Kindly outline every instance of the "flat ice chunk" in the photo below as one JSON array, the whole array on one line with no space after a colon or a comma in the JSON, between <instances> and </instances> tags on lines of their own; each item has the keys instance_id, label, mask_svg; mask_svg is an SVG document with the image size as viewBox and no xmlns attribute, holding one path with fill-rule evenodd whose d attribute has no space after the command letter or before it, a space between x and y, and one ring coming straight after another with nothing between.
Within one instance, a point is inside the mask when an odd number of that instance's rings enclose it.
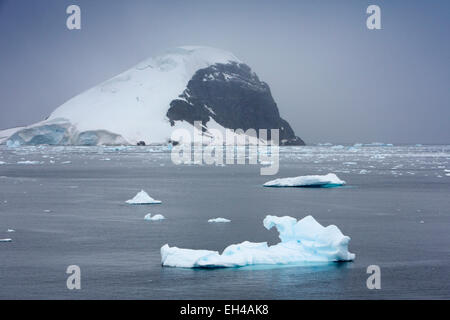
<instances>
[{"instance_id":1,"label":"flat ice chunk","mask_svg":"<svg viewBox=\"0 0 450 320\"><path fill-rule=\"evenodd\" d=\"M2 165L6 164L6 162L0 161L0 165Z\"/></svg>"},{"instance_id":2,"label":"flat ice chunk","mask_svg":"<svg viewBox=\"0 0 450 320\"><path fill-rule=\"evenodd\" d=\"M126 201L127 204L137 205L154 204L160 204L161 202L160 200L156 200L151 197L143 190L141 190L134 198Z\"/></svg>"},{"instance_id":3,"label":"flat ice chunk","mask_svg":"<svg viewBox=\"0 0 450 320\"><path fill-rule=\"evenodd\" d=\"M334 173L330 173L326 175L312 175L295 177L285 178L276 179L265 183L264 186L267 187L332 187L341 186L347 183L339 178Z\"/></svg>"},{"instance_id":4,"label":"flat ice chunk","mask_svg":"<svg viewBox=\"0 0 450 320\"><path fill-rule=\"evenodd\" d=\"M220 218L209 219L208 222L211 223L226 223L231 222L231 220L219 217Z\"/></svg>"},{"instance_id":5,"label":"flat ice chunk","mask_svg":"<svg viewBox=\"0 0 450 320\"><path fill-rule=\"evenodd\" d=\"M152 216L150 215L152 214L147 214L144 218L144 220L151 221L155 221L164 220L165 218L164 216L159 214Z\"/></svg>"},{"instance_id":6,"label":"flat ice chunk","mask_svg":"<svg viewBox=\"0 0 450 320\"><path fill-rule=\"evenodd\" d=\"M17 164L30 165L40 164L40 162L38 161L18 161Z\"/></svg>"},{"instance_id":7,"label":"flat ice chunk","mask_svg":"<svg viewBox=\"0 0 450 320\"><path fill-rule=\"evenodd\" d=\"M324 227L315 220L311 215L300 220L290 217L278 217L268 215L264 220L263 224L266 229L276 228L279 233L280 243L269 247L266 242L256 243L246 241L239 244L230 245L220 255L218 251L183 249L171 247L167 244L161 248L162 265L173 267L199 268L240 267L252 265L292 264L306 262L326 262L351 261L355 259L355 254L348 252L350 237L343 235L335 225Z\"/></svg>"},{"instance_id":8,"label":"flat ice chunk","mask_svg":"<svg viewBox=\"0 0 450 320\"><path fill-rule=\"evenodd\" d=\"M12 239L0 239L0 243L3 242L12 242Z\"/></svg>"}]
</instances>

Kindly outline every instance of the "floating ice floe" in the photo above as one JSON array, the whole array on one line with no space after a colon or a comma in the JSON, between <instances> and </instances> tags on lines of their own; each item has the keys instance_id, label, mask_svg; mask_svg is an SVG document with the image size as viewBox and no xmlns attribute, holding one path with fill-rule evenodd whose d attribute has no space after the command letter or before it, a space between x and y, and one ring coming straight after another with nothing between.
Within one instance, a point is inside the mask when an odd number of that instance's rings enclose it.
<instances>
[{"instance_id":1,"label":"floating ice floe","mask_svg":"<svg viewBox=\"0 0 450 320\"><path fill-rule=\"evenodd\" d=\"M6 162L0 161L0 165L2 165L6 164Z\"/></svg>"},{"instance_id":2,"label":"floating ice floe","mask_svg":"<svg viewBox=\"0 0 450 320\"><path fill-rule=\"evenodd\" d=\"M144 220L151 221L155 221L164 220L165 218L164 216L159 214L155 215L152 218L151 214L147 214L144 218Z\"/></svg>"},{"instance_id":3,"label":"floating ice floe","mask_svg":"<svg viewBox=\"0 0 450 320\"><path fill-rule=\"evenodd\" d=\"M9 233L12 233L16 231L13 229L7 229L8 234Z\"/></svg>"},{"instance_id":4,"label":"floating ice floe","mask_svg":"<svg viewBox=\"0 0 450 320\"><path fill-rule=\"evenodd\" d=\"M143 190L137 194L134 198L126 201L127 204L137 205L154 204L160 204L161 202L160 200L156 200L151 197Z\"/></svg>"},{"instance_id":5,"label":"floating ice floe","mask_svg":"<svg viewBox=\"0 0 450 320\"><path fill-rule=\"evenodd\" d=\"M334 173L330 173L326 175L312 175L295 177L285 178L281 178L266 182L264 185L266 187L320 187L327 188L341 186L346 184L346 182L339 179Z\"/></svg>"},{"instance_id":6,"label":"floating ice floe","mask_svg":"<svg viewBox=\"0 0 450 320\"><path fill-rule=\"evenodd\" d=\"M393 144L389 143L385 144L387 143L378 142L375 142L371 143L365 144L365 146L374 147L393 147Z\"/></svg>"},{"instance_id":7,"label":"floating ice floe","mask_svg":"<svg viewBox=\"0 0 450 320\"><path fill-rule=\"evenodd\" d=\"M196 268L244 267L242 266L257 265L291 264L307 262L330 262L351 261L355 259L355 254L348 252L350 237L343 235L335 225L324 227L315 220L311 215L300 220L290 217L278 217L269 215L263 220L264 227L268 230L275 226L279 233L280 243L270 246L265 242L259 243L245 242L228 246L221 255L216 251L204 250L182 249L175 247L170 247L167 243L161 249L162 266Z\"/></svg>"},{"instance_id":8,"label":"floating ice floe","mask_svg":"<svg viewBox=\"0 0 450 320\"><path fill-rule=\"evenodd\" d=\"M0 239L0 243L3 242L12 242L12 239Z\"/></svg>"},{"instance_id":9,"label":"floating ice floe","mask_svg":"<svg viewBox=\"0 0 450 320\"><path fill-rule=\"evenodd\" d=\"M29 165L33 165L40 164L40 162L38 161L18 161L17 164Z\"/></svg>"},{"instance_id":10,"label":"floating ice floe","mask_svg":"<svg viewBox=\"0 0 450 320\"><path fill-rule=\"evenodd\" d=\"M210 219L207 221L210 223L227 223L231 222L231 220L223 218L218 217L220 218Z\"/></svg>"}]
</instances>

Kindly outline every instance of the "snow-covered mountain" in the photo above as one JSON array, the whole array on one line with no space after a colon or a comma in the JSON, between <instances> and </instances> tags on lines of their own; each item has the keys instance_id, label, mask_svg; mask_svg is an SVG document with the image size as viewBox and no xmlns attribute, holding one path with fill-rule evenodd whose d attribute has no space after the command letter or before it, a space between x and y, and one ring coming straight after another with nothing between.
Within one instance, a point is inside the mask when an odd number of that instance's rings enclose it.
<instances>
[{"instance_id":1,"label":"snow-covered mountain","mask_svg":"<svg viewBox=\"0 0 450 320\"><path fill-rule=\"evenodd\" d=\"M254 72L231 53L214 48L189 46L173 49L158 57L148 59L119 75L98 85L71 99L55 110L46 120L27 127L0 131L0 142L16 145L34 145L38 144L61 145L97 145L104 144L115 145L130 144L134 145L141 141L147 143L167 143L174 129L179 128L192 128L193 121L202 121L206 128L257 129L280 129L280 138L283 144L302 145L303 141L295 135L289 124L280 117L277 106L272 97L269 86L260 80Z\"/></svg>"}]
</instances>

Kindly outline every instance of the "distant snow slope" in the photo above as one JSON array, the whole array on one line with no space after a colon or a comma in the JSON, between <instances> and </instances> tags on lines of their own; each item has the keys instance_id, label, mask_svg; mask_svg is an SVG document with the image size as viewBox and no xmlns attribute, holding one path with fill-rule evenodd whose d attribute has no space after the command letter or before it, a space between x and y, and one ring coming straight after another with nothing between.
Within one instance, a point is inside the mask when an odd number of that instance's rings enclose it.
<instances>
[{"instance_id":1,"label":"distant snow slope","mask_svg":"<svg viewBox=\"0 0 450 320\"><path fill-rule=\"evenodd\" d=\"M159 57L147 59L136 66L111 79L100 84L71 99L55 110L48 119L27 128L32 130L25 131L21 128L0 132L0 143L5 142L8 136L13 135L14 139L22 144L76 144L80 145L105 144L136 144L139 140L148 143L161 143L166 142L175 128L171 126L166 116L170 103L182 93L197 70L219 63L240 62L233 54L222 50L205 47L186 46L170 50Z\"/></svg>"},{"instance_id":2,"label":"distant snow slope","mask_svg":"<svg viewBox=\"0 0 450 320\"><path fill-rule=\"evenodd\" d=\"M204 47L181 47L171 50L162 56L145 60L133 68L73 98L54 111L50 116L49 120L60 118L66 118L77 127L79 131L85 131L102 129L119 134L128 141L133 144L141 140L155 142L164 142L169 137L172 130L166 116L171 101L177 98L197 70L204 68L216 63L226 63L230 61L239 61L234 55L228 52L216 49Z\"/></svg>"}]
</instances>

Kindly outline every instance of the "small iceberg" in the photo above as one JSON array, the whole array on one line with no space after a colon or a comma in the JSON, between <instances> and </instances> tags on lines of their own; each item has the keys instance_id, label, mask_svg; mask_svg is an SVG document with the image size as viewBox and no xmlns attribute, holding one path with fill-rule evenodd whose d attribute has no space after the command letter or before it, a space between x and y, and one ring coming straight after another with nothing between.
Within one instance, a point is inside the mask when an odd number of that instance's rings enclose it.
<instances>
[{"instance_id":1,"label":"small iceberg","mask_svg":"<svg viewBox=\"0 0 450 320\"><path fill-rule=\"evenodd\" d=\"M126 201L127 204L137 205L156 204L161 204L161 202L160 200L156 200L151 197L143 190L141 190L134 198Z\"/></svg>"},{"instance_id":2,"label":"small iceberg","mask_svg":"<svg viewBox=\"0 0 450 320\"><path fill-rule=\"evenodd\" d=\"M40 164L40 162L38 161L18 161L17 164L26 165L33 165Z\"/></svg>"},{"instance_id":3,"label":"small iceberg","mask_svg":"<svg viewBox=\"0 0 450 320\"><path fill-rule=\"evenodd\" d=\"M207 221L210 223L227 223L231 222L231 220L223 218L218 217L220 218L210 219Z\"/></svg>"},{"instance_id":4,"label":"small iceberg","mask_svg":"<svg viewBox=\"0 0 450 320\"><path fill-rule=\"evenodd\" d=\"M155 215L152 218L151 214L147 214L144 218L144 220L149 221L157 221L164 220L165 218L164 216L159 214Z\"/></svg>"},{"instance_id":5,"label":"small iceberg","mask_svg":"<svg viewBox=\"0 0 450 320\"><path fill-rule=\"evenodd\" d=\"M12 239L0 239L0 243L3 242L12 242Z\"/></svg>"},{"instance_id":6,"label":"small iceberg","mask_svg":"<svg viewBox=\"0 0 450 320\"><path fill-rule=\"evenodd\" d=\"M341 186L346 184L346 182L339 179L334 173L330 173L326 175L312 175L295 177L275 179L264 184L265 187L315 187L328 188Z\"/></svg>"},{"instance_id":7,"label":"small iceberg","mask_svg":"<svg viewBox=\"0 0 450 320\"><path fill-rule=\"evenodd\" d=\"M8 234L9 233L12 233L16 231L13 229L7 229Z\"/></svg>"},{"instance_id":8,"label":"small iceberg","mask_svg":"<svg viewBox=\"0 0 450 320\"><path fill-rule=\"evenodd\" d=\"M279 233L280 243L269 247L266 242L256 243L246 241L239 244L230 245L220 254L216 251L204 250L182 249L175 247L171 247L167 244L161 248L161 257L162 265L167 267L202 268L242 267L252 265L280 265L310 262L338 262L351 261L355 260L355 254L348 252L349 237L342 234L338 227L331 225L325 228L310 215L300 220L288 216L280 217L267 215L263 222L264 226L268 230L275 227Z\"/></svg>"}]
</instances>

